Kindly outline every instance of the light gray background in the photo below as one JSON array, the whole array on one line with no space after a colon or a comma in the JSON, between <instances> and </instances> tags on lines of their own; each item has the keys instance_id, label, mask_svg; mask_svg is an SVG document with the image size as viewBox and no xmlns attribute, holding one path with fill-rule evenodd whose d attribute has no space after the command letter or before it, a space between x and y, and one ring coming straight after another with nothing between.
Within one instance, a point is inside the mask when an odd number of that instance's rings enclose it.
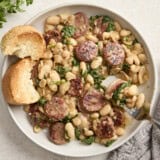
<instances>
[{"instance_id":1,"label":"light gray background","mask_svg":"<svg viewBox=\"0 0 160 160\"><path fill-rule=\"evenodd\" d=\"M148 45L155 60L158 71L158 76L160 72L160 12L160 1L158 0L99 0L88 0L92 4L96 4L100 6L105 6L109 9L114 11L122 16L135 26L138 31L139 31L146 41ZM32 142L18 129L16 125L11 118L7 110L4 106L0 106L0 160L71 160L71 158L57 156L41 148ZM24 23L39 12L58 4L62 4L65 2L72 2L72 0L34 0L34 4L26 8L26 12L22 13L15 14L9 15L7 19L8 21L0 31L0 39L6 31L7 31L11 28L16 25L22 24ZM83 158L83 160L105 160L106 155L102 155L88 158ZM76 3L77 1L84 2L79 0L74 0Z\"/></svg>"}]
</instances>

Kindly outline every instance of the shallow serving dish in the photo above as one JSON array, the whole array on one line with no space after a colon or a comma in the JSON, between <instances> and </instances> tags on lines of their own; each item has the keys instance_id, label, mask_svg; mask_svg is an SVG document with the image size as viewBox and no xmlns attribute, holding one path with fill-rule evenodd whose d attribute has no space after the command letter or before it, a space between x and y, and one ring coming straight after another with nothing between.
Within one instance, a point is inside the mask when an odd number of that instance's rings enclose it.
<instances>
[{"instance_id":1,"label":"shallow serving dish","mask_svg":"<svg viewBox=\"0 0 160 160\"><path fill-rule=\"evenodd\" d=\"M114 143L109 147L105 147L101 145L96 144L88 145L81 144L77 141L74 141L64 145L59 146L54 144L50 142L45 134L47 134L45 130L37 134L34 133L31 125L28 120L25 112L24 112L22 107L11 107L2 99L4 105L8 106L9 113L10 113L13 119L22 132L35 143L47 150L51 151L51 152L65 156L77 157L81 157L92 156L108 152L113 150L120 146L133 136L141 127L143 125L143 121L139 122L135 121L128 127L127 126L126 134L120 138ZM67 4L65 5L57 6L43 12L34 17L29 21L28 20L27 24L35 26L38 30L43 32L43 30L44 20L50 15L54 15L61 13L75 13L79 11L85 12L88 16L98 14L107 15L116 20L124 27L122 28L126 28L132 31L138 40L143 46L148 57L148 62L149 60L148 66L150 77L148 82L140 88L142 89L145 94L147 98L147 100L151 102L151 108L150 112L152 115L154 109L153 105L155 100L155 90L157 82L156 81L156 73L154 64L151 53L150 52L145 42L141 36L134 27L121 17L118 15L104 8L91 5L87 4ZM3 76L7 68L12 62L11 58L6 57L5 61L1 60L1 64L3 61L3 67L1 71Z\"/></svg>"}]
</instances>

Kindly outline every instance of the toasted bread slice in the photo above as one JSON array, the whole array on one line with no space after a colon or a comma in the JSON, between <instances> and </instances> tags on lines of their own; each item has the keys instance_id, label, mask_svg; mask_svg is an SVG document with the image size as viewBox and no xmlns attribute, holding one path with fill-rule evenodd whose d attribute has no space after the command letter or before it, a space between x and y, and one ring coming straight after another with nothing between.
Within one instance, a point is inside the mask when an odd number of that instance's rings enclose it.
<instances>
[{"instance_id":1,"label":"toasted bread slice","mask_svg":"<svg viewBox=\"0 0 160 160\"><path fill-rule=\"evenodd\" d=\"M3 78L2 83L2 87L4 96L6 100L9 104L17 105L28 104L34 103L38 101L40 97L39 93L36 90L33 85L33 82L31 78L31 72L35 63L35 61L33 61L29 58L23 58L25 59L21 60L14 64L10 66L9 67L6 72Z\"/></svg>"},{"instance_id":2,"label":"toasted bread slice","mask_svg":"<svg viewBox=\"0 0 160 160\"><path fill-rule=\"evenodd\" d=\"M19 58L30 57L34 60L39 60L37 59L42 58L46 48L45 42L43 37L34 27L26 25L21 25L23 26L18 26L13 28L4 35L2 39L1 44L2 53L5 55L15 55L19 57Z\"/></svg>"}]
</instances>

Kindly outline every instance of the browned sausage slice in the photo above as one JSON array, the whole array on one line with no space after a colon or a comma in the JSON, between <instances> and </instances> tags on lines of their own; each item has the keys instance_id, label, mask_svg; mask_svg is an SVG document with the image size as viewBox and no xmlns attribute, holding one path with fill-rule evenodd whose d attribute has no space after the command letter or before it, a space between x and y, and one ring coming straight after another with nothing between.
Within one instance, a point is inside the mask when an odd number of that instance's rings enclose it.
<instances>
[{"instance_id":1,"label":"browned sausage slice","mask_svg":"<svg viewBox=\"0 0 160 160\"><path fill-rule=\"evenodd\" d=\"M71 85L70 86L70 90L69 88L68 94L70 94L72 96L80 96L80 95L82 91L82 86L83 88L82 83L82 82L80 78L78 76L78 78L70 80Z\"/></svg>"},{"instance_id":2,"label":"browned sausage slice","mask_svg":"<svg viewBox=\"0 0 160 160\"><path fill-rule=\"evenodd\" d=\"M114 91L122 84L126 82L126 81L120 79L116 79L118 80L113 81L109 86L106 91L106 95L107 99L111 99Z\"/></svg>"},{"instance_id":3,"label":"browned sausage slice","mask_svg":"<svg viewBox=\"0 0 160 160\"><path fill-rule=\"evenodd\" d=\"M76 47L76 55L77 59L79 59L81 61L89 62L91 61L97 56L98 52L98 48L96 44L94 42L90 41L86 41L80 44Z\"/></svg>"},{"instance_id":4,"label":"browned sausage slice","mask_svg":"<svg viewBox=\"0 0 160 160\"><path fill-rule=\"evenodd\" d=\"M95 134L98 136L96 137L103 138L112 138L114 135L115 128L114 130L114 124L111 118L107 116L102 118L101 117L100 122L97 123L97 128L96 126Z\"/></svg>"},{"instance_id":5,"label":"browned sausage slice","mask_svg":"<svg viewBox=\"0 0 160 160\"><path fill-rule=\"evenodd\" d=\"M105 102L104 97L101 92L100 92L96 90L93 89L88 91L84 94L84 96L79 99L79 108L81 111L92 112L98 111L103 107Z\"/></svg>"},{"instance_id":6,"label":"browned sausage slice","mask_svg":"<svg viewBox=\"0 0 160 160\"><path fill-rule=\"evenodd\" d=\"M114 126L119 127L125 125L125 118L124 113L121 109L115 108L113 109L113 113L114 113L112 118L114 123Z\"/></svg>"},{"instance_id":7,"label":"browned sausage slice","mask_svg":"<svg viewBox=\"0 0 160 160\"><path fill-rule=\"evenodd\" d=\"M77 12L79 13L75 13L75 22L74 23L76 24L74 24L76 28L76 30L74 36L76 38L77 38L84 35L88 29L89 24L88 19L88 17L82 12Z\"/></svg>"},{"instance_id":8,"label":"browned sausage slice","mask_svg":"<svg viewBox=\"0 0 160 160\"><path fill-rule=\"evenodd\" d=\"M54 143L59 145L64 144L66 143L65 136L65 125L64 124L60 122L57 122L53 124L49 129L49 139Z\"/></svg>"},{"instance_id":9,"label":"browned sausage slice","mask_svg":"<svg viewBox=\"0 0 160 160\"><path fill-rule=\"evenodd\" d=\"M61 120L67 116L68 112L68 107L64 100L62 98L58 97L54 97L50 100L52 101L49 101L45 104L44 109L46 114L49 118L53 118L55 120Z\"/></svg>"},{"instance_id":10,"label":"browned sausage slice","mask_svg":"<svg viewBox=\"0 0 160 160\"><path fill-rule=\"evenodd\" d=\"M59 29L55 29L52 31L48 31L44 34L44 38L46 42L47 45L51 39L53 39L57 42L60 42L62 38L60 31L57 30Z\"/></svg>"},{"instance_id":11,"label":"browned sausage slice","mask_svg":"<svg viewBox=\"0 0 160 160\"><path fill-rule=\"evenodd\" d=\"M125 57L125 53L121 45L117 43L113 43L109 42L110 43L107 43L103 50L104 59L108 62L109 65L114 66L118 65L123 63Z\"/></svg>"}]
</instances>

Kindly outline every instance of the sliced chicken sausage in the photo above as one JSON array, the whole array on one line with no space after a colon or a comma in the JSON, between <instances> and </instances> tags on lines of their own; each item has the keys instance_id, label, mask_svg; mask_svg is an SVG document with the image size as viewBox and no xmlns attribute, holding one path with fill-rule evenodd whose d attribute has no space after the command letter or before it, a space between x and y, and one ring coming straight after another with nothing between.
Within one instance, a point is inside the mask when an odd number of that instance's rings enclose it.
<instances>
[{"instance_id":1,"label":"sliced chicken sausage","mask_svg":"<svg viewBox=\"0 0 160 160\"><path fill-rule=\"evenodd\" d=\"M49 129L49 138L53 143L61 145L61 144L65 144L66 143L65 136L65 125L64 124L60 122L57 122L53 124Z\"/></svg>"},{"instance_id":2,"label":"sliced chicken sausage","mask_svg":"<svg viewBox=\"0 0 160 160\"><path fill-rule=\"evenodd\" d=\"M79 99L79 109L82 111L89 112L93 112L98 111L103 107L105 102L104 97L101 93L102 92L100 92L96 90L91 90L87 91L84 95L84 96Z\"/></svg>"},{"instance_id":3,"label":"sliced chicken sausage","mask_svg":"<svg viewBox=\"0 0 160 160\"><path fill-rule=\"evenodd\" d=\"M107 43L103 50L104 59L108 62L109 65L114 66L119 65L123 63L125 57L125 53L121 45L117 43L113 42L115 43L110 43L112 42L108 43Z\"/></svg>"},{"instance_id":4,"label":"sliced chicken sausage","mask_svg":"<svg viewBox=\"0 0 160 160\"><path fill-rule=\"evenodd\" d=\"M76 54L75 52L77 59L79 59L80 61L89 62L91 61L97 56L98 52L98 48L96 44L94 42L90 41L86 41L80 44L76 47Z\"/></svg>"},{"instance_id":5,"label":"sliced chicken sausage","mask_svg":"<svg viewBox=\"0 0 160 160\"><path fill-rule=\"evenodd\" d=\"M50 118L54 120L61 120L67 116L68 112L68 107L64 100L62 98L58 97L54 97L50 100L52 101L48 101L45 105L44 108L46 115Z\"/></svg>"}]
</instances>

